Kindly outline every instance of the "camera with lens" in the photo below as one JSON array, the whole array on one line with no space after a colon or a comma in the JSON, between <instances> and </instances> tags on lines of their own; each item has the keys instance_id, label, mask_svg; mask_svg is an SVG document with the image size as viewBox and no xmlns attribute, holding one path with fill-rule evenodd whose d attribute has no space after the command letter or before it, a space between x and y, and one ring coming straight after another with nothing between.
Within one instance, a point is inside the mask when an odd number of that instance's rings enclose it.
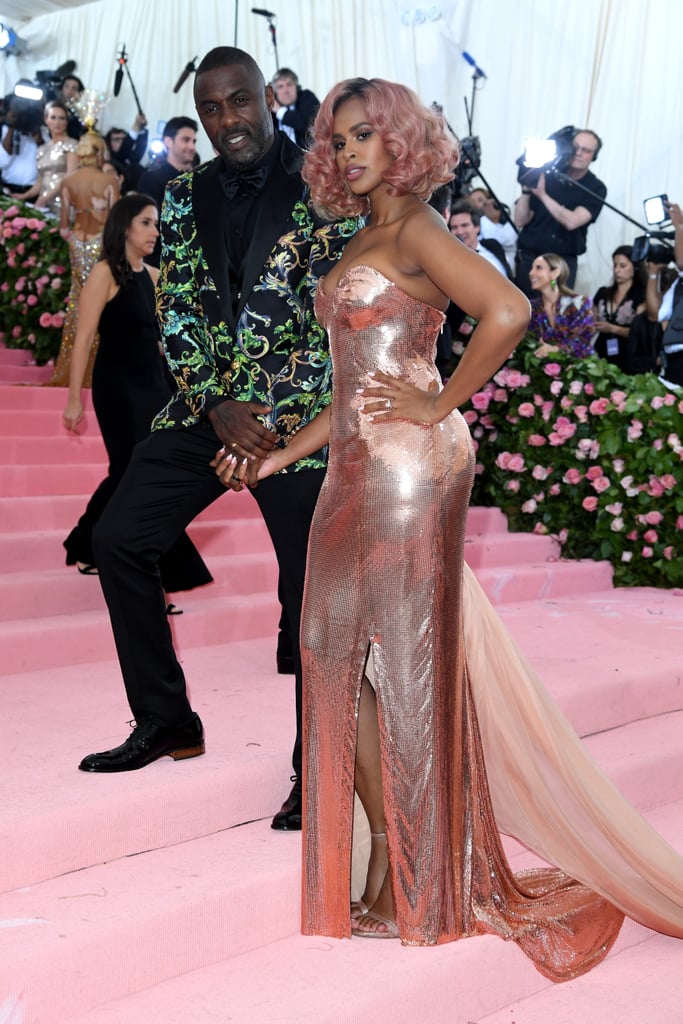
<instances>
[{"instance_id":1,"label":"camera with lens","mask_svg":"<svg viewBox=\"0 0 683 1024\"><path fill-rule=\"evenodd\" d=\"M515 161L518 166L517 180L520 185L527 188L535 188L538 183L541 173L547 174L555 170L562 172L566 171L573 156L573 142L576 131L574 126L568 125L553 133L547 139L528 139L526 145L525 152Z\"/></svg>"},{"instance_id":2,"label":"camera with lens","mask_svg":"<svg viewBox=\"0 0 683 1024\"><path fill-rule=\"evenodd\" d=\"M653 240L650 235L645 235L634 238L632 249L632 260L633 264L644 261L667 266L674 258L674 250L670 245L664 244Z\"/></svg>"}]
</instances>

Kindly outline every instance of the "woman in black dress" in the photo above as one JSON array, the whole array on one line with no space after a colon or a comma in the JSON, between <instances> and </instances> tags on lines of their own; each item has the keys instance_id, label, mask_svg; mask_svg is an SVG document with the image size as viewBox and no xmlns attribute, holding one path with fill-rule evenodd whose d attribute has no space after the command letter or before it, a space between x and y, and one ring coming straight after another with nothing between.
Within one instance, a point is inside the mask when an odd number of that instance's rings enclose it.
<instances>
[{"instance_id":1,"label":"woman in black dress","mask_svg":"<svg viewBox=\"0 0 683 1024\"><path fill-rule=\"evenodd\" d=\"M612 255L614 276L613 283L598 290L593 299L595 327L599 332L593 343L596 355L616 365L627 373L627 341L633 319L645 310L645 290L641 269L632 262L632 246L624 245L618 247Z\"/></svg>"},{"instance_id":2,"label":"woman in black dress","mask_svg":"<svg viewBox=\"0 0 683 1024\"><path fill-rule=\"evenodd\" d=\"M92 392L94 409L109 458L108 474L95 491L79 521L65 541L67 566L75 564L83 574L96 574L91 542L93 529L123 475L135 445L148 435L153 418L171 398L172 389L166 365L160 350L160 336L155 307L155 287L158 270L144 263L158 237L158 212L154 200L143 194L129 194L114 204L103 231L102 258L93 269L83 289L79 305L78 325L72 353L68 399L63 415L64 427L75 433L83 417L81 390L90 351L97 333L100 340L93 373ZM192 589L213 579L189 537L183 532L169 551L161 558L159 566L165 591Z\"/></svg>"}]
</instances>

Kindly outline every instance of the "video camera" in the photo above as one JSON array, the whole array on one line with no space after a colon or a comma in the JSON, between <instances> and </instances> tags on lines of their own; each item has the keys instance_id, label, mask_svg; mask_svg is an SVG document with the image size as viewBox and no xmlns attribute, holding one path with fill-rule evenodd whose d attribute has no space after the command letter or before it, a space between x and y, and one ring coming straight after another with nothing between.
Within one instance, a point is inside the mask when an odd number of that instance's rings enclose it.
<instances>
[{"instance_id":1,"label":"video camera","mask_svg":"<svg viewBox=\"0 0 683 1024\"><path fill-rule=\"evenodd\" d=\"M573 141L577 131L574 126L568 125L551 134L547 139L528 139L526 145L525 152L515 161L518 166L517 180L520 185L527 188L535 188L538 183L541 173L548 174L555 170L565 172L574 154Z\"/></svg>"}]
</instances>

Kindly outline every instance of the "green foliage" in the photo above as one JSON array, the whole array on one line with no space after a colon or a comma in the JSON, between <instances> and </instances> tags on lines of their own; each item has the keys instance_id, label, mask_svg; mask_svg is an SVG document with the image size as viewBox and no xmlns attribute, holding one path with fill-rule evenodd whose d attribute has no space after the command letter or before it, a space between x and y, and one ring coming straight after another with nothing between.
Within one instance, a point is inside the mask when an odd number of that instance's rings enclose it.
<instances>
[{"instance_id":1,"label":"green foliage","mask_svg":"<svg viewBox=\"0 0 683 1024\"><path fill-rule=\"evenodd\" d=\"M610 364L594 357L579 360L560 352L537 358L538 341L529 337L519 345L508 364L471 401L463 411L477 445L477 472L472 502L500 507L507 515L512 529L552 535L559 541L564 557L610 560L617 585L683 586L683 391L669 391L654 374L627 377Z\"/></svg>"},{"instance_id":2,"label":"green foliage","mask_svg":"<svg viewBox=\"0 0 683 1024\"><path fill-rule=\"evenodd\" d=\"M57 222L53 218L43 217L32 206L0 196L0 324L2 328L2 339L9 348L31 349L37 364L42 364L56 356L59 350L70 281L68 246L59 233Z\"/></svg>"}]
</instances>

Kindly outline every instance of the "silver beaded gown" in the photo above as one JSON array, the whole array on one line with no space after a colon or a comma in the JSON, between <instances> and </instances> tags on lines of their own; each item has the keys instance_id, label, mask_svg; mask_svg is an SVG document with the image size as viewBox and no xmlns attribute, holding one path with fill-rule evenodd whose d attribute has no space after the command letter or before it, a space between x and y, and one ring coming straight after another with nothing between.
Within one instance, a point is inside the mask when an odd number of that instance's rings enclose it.
<instances>
[{"instance_id":1,"label":"silver beaded gown","mask_svg":"<svg viewBox=\"0 0 683 1024\"><path fill-rule=\"evenodd\" d=\"M374 423L361 413L357 389L369 382L368 371L380 370L426 388L439 378L432 358L443 314L407 294L372 267L357 264L346 272L330 295L320 281L315 312L329 334L334 370L329 467L312 526L302 632L304 675L304 785L303 932L309 934L349 937L354 766L359 693L369 651L373 659L380 731L386 823L397 924L404 944L429 945L490 931L517 942L544 975L559 982L585 972L607 955L626 913L650 927L683 938L683 859L654 832L601 772L525 662L463 561L464 538L475 459L468 428L457 410L435 427L405 421ZM512 874L501 847L499 830L516 837L554 866Z\"/></svg>"}]
</instances>

